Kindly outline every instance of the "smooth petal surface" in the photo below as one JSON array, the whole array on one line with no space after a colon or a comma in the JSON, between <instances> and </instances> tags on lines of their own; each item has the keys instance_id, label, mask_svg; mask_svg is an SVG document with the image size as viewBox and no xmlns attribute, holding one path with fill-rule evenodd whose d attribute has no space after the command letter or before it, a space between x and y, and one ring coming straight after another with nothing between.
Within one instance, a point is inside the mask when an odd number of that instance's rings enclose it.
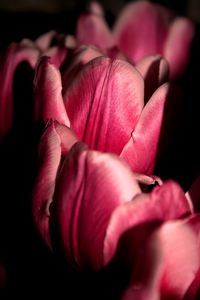
<instances>
[{"instance_id":1,"label":"smooth petal surface","mask_svg":"<svg viewBox=\"0 0 200 300\"><path fill-rule=\"evenodd\" d=\"M189 20L185 18L176 18L172 23L169 29L168 37L167 38L164 46L163 53L164 57L166 58L169 63L170 67L170 78L173 79L180 75L184 72L189 61L190 55L190 51L195 32L194 24Z\"/></svg>"},{"instance_id":2,"label":"smooth petal surface","mask_svg":"<svg viewBox=\"0 0 200 300\"><path fill-rule=\"evenodd\" d=\"M200 262L199 244L197 236L190 225L182 220L180 221L175 221L167 222L158 229L150 238L147 246L141 258L138 268L134 270L132 280L133 278L132 284L125 294L122 298L124 300L134 299L141 300L150 299L154 300L165 299L172 299L181 300L192 281L199 268Z\"/></svg>"},{"instance_id":3,"label":"smooth petal surface","mask_svg":"<svg viewBox=\"0 0 200 300\"><path fill-rule=\"evenodd\" d=\"M114 152L119 154L124 146L128 141L142 111L143 105L144 82L138 71L127 62L119 60L111 60L103 57L95 59L85 66L82 71L70 87L64 97L66 110L69 117L71 126L81 140L85 142L90 148L97 150Z\"/></svg>"},{"instance_id":4,"label":"smooth petal surface","mask_svg":"<svg viewBox=\"0 0 200 300\"><path fill-rule=\"evenodd\" d=\"M148 56L142 59L136 64L136 68L141 74L144 79L145 83L145 102L147 102L157 88L169 80L169 67L167 61L163 58L161 56L157 55L158 56Z\"/></svg>"},{"instance_id":5,"label":"smooth petal surface","mask_svg":"<svg viewBox=\"0 0 200 300\"><path fill-rule=\"evenodd\" d=\"M74 265L79 268L90 268L98 270L103 266L103 243L108 223L113 210L119 205L131 200L136 194L141 192L138 184L128 166L116 156L88 150L85 145L81 143L77 143L71 150L64 162L57 181L55 196L54 207L58 231L56 236L60 236L61 246L69 263Z\"/></svg>"},{"instance_id":6,"label":"smooth petal surface","mask_svg":"<svg viewBox=\"0 0 200 300\"><path fill-rule=\"evenodd\" d=\"M167 181L161 186L155 187L151 193L137 195L129 202L119 206L113 213L110 219L106 232L106 236L104 242L104 264L108 264L113 258L116 253L117 247L120 239L124 233L131 229L135 229L137 231L137 227L141 226L150 222L158 223L166 221L171 219L175 219L180 217L186 214L190 213L190 207L182 189L179 186L179 185L172 181ZM134 256L134 251L137 252L141 250L136 248L132 250ZM140 244L138 248L142 247Z\"/></svg>"},{"instance_id":7,"label":"smooth petal surface","mask_svg":"<svg viewBox=\"0 0 200 300\"><path fill-rule=\"evenodd\" d=\"M55 65L58 69L59 68L61 67L63 63L66 58L67 54L67 49L68 48L59 46L56 46L52 47L48 49L44 52L44 56L48 56L51 57L51 63Z\"/></svg>"},{"instance_id":8,"label":"smooth petal surface","mask_svg":"<svg viewBox=\"0 0 200 300\"><path fill-rule=\"evenodd\" d=\"M129 4L125 6L120 15L114 27L113 33L117 46L130 58L133 63L137 63L142 58L149 55L162 54L163 44L167 35L168 26L169 22L170 14L168 10L162 6L156 5L147 1L137 1Z\"/></svg>"},{"instance_id":9,"label":"smooth petal surface","mask_svg":"<svg viewBox=\"0 0 200 300\"><path fill-rule=\"evenodd\" d=\"M66 68L62 76L63 92L64 95L72 82L77 76L78 74L82 69L84 65L88 63L92 60L96 58L104 55L100 50L93 46L86 45L82 45L74 50L72 57L70 60L68 68Z\"/></svg>"},{"instance_id":10,"label":"smooth petal surface","mask_svg":"<svg viewBox=\"0 0 200 300\"><path fill-rule=\"evenodd\" d=\"M46 57L42 57L38 66L36 72L34 80L35 90L35 98L34 117L36 121L43 121L45 122L49 120L55 120L64 125L69 126L69 120L65 110L62 94L61 76L58 69L52 64L50 58Z\"/></svg>"},{"instance_id":11,"label":"smooth petal surface","mask_svg":"<svg viewBox=\"0 0 200 300\"><path fill-rule=\"evenodd\" d=\"M51 31L46 32L40 36L35 40L35 44L41 52L43 52L47 50L49 48L54 37L56 37L57 34L56 31L51 30Z\"/></svg>"},{"instance_id":12,"label":"smooth petal surface","mask_svg":"<svg viewBox=\"0 0 200 300\"><path fill-rule=\"evenodd\" d=\"M38 58L38 51L33 48L29 48L19 44L12 43L6 50L3 56L1 56L0 63L0 140L8 133L12 126L13 118L13 82L15 73L17 68L22 62L27 62L34 69L36 62Z\"/></svg>"},{"instance_id":13,"label":"smooth petal surface","mask_svg":"<svg viewBox=\"0 0 200 300\"><path fill-rule=\"evenodd\" d=\"M79 44L93 45L101 49L106 49L112 47L114 44L114 42L112 34L107 25L103 17L103 16L97 14L91 13L87 13L89 14L84 14L79 17L77 24L76 33L76 37Z\"/></svg>"},{"instance_id":14,"label":"smooth petal surface","mask_svg":"<svg viewBox=\"0 0 200 300\"><path fill-rule=\"evenodd\" d=\"M175 89L172 95L170 84L165 84L158 88L146 105L142 112L131 138L122 151L120 156L127 161L132 168L134 172L145 174L153 174L156 162L158 155L161 155L162 151L165 151L164 143L172 137L172 133L176 128L176 124L179 114L178 108L180 100L178 95Z\"/></svg>"},{"instance_id":15,"label":"smooth petal surface","mask_svg":"<svg viewBox=\"0 0 200 300\"><path fill-rule=\"evenodd\" d=\"M57 123L53 122L47 128L40 141L39 156L40 161L37 179L34 185L33 195L32 202L32 208L33 218L37 228L40 234L49 247L51 247L51 239L49 229L50 205L53 200L53 196L55 187L55 183L58 170L61 159L61 155L65 154L69 151L73 144L77 142L77 138L70 129Z\"/></svg>"}]
</instances>

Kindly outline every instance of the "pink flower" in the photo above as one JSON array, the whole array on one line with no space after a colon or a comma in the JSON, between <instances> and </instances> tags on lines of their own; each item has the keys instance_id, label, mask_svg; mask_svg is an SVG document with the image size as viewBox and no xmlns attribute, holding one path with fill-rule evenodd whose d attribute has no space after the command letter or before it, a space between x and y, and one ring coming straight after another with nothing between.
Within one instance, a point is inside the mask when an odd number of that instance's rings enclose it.
<instances>
[{"instance_id":1,"label":"pink flower","mask_svg":"<svg viewBox=\"0 0 200 300\"><path fill-rule=\"evenodd\" d=\"M170 66L170 77L175 78L183 73L188 63L191 44L194 34L194 26L191 21L184 17L180 17L176 16L166 8L156 4L151 3L147 1L136 1L126 5L120 14L111 32L104 19L102 11L99 7L98 11L96 6L92 5L89 13L80 16L77 25L76 37L80 44L90 44L107 51L109 49L116 46L129 57L132 63L137 63L146 56L159 54L166 58Z\"/></svg>"}]
</instances>

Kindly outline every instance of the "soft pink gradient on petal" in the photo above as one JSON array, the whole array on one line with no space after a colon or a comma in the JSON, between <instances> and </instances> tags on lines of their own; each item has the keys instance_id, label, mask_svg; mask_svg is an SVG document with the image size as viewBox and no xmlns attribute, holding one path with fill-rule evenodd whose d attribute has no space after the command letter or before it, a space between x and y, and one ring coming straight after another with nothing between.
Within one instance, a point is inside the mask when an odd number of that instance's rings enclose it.
<instances>
[{"instance_id":1,"label":"soft pink gradient on petal","mask_svg":"<svg viewBox=\"0 0 200 300\"><path fill-rule=\"evenodd\" d=\"M101 49L106 49L112 47L114 44L114 42L112 34L107 25L103 17L100 16L92 13L88 13L80 16L77 23L76 32L76 37L79 44L93 45Z\"/></svg>"},{"instance_id":2,"label":"soft pink gradient on petal","mask_svg":"<svg viewBox=\"0 0 200 300\"><path fill-rule=\"evenodd\" d=\"M124 300L135 299L140 300L151 299L155 300L164 299L172 299L181 300L193 280L194 277L200 266L200 255L198 238L191 225L183 220L173 221L164 223L163 225L151 235L142 257L137 269L133 270L132 278L132 282L122 298Z\"/></svg>"},{"instance_id":3,"label":"soft pink gradient on petal","mask_svg":"<svg viewBox=\"0 0 200 300\"><path fill-rule=\"evenodd\" d=\"M164 41L167 35L170 14L168 10L161 6L153 4L147 1L138 1L133 3L127 4L123 10L118 18L113 31L114 37L117 44L122 51L130 58L133 63L137 63L142 58L149 55L162 54L162 50Z\"/></svg>"},{"instance_id":4,"label":"soft pink gradient on petal","mask_svg":"<svg viewBox=\"0 0 200 300\"><path fill-rule=\"evenodd\" d=\"M38 51L33 48L26 47L20 44L13 43L6 49L5 54L1 56L0 63L0 140L8 133L12 126L13 118L13 83L15 72L17 68L22 62L26 62L33 68L35 67L38 56Z\"/></svg>"},{"instance_id":5,"label":"soft pink gradient on petal","mask_svg":"<svg viewBox=\"0 0 200 300\"><path fill-rule=\"evenodd\" d=\"M51 240L49 228L50 206L53 200L53 197L58 169L61 161L61 156L62 154L66 155L73 145L73 144L77 142L77 139L73 132L68 128L57 123L53 122L47 127L41 139L39 149L39 166L38 175L36 181L34 185L32 201L32 212L34 221L39 232L41 236L44 240L47 245L51 248Z\"/></svg>"},{"instance_id":6,"label":"soft pink gradient on petal","mask_svg":"<svg viewBox=\"0 0 200 300\"><path fill-rule=\"evenodd\" d=\"M144 79L145 83L145 102L147 102L157 88L169 80L169 67L167 62L166 59L162 58L162 57L158 55L156 56L148 56L142 59L136 64L136 68L141 74Z\"/></svg>"},{"instance_id":7,"label":"soft pink gradient on petal","mask_svg":"<svg viewBox=\"0 0 200 300\"><path fill-rule=\"evenodd\" d=\"M88 63L92 60L96 58L105 55L100 50L93 46L86 45L82 45L82 46L76 48L74 51L69 65L65 70L62 76L63 92L64 95L70 86L73 81L81 71L84 65Z\"/></svg>"},{"instance_id":8,"label":"soft pink gradient on petal","mask_svg":"<svg viewBox=\"0 0 200 300\"><path fill-rule=\"evenodd\" d=\"M68 126L70 125L69 120L67 114L65 110L62 94L61 76L59 71L51 62L50 57L42 57L37 67L35 76L34 80L35 92L35 105L34 109L35 109L34 113L35 121L43 121L45 122L51 119L55 120L64 125Z\"/></svg>"},{"instance_id":9,"label":"soft pink gradient on petal","mask_svg":"<svg viewBox=\"0 0 200 300\"><path fill-rule=\"evenodd\" d=\"M164 57L168 60L170 67L170 78L173 79L178 76L182 74L185 70L189 60L190 56L190 54L191 44L194 37L195 31L194 24L189 20L185 18L176 18L172 23L169 29L169 32L166 40L164 46L163 53Z\"/></svg>"},{"instance_id":10,"label":"soft pink gradient on petal","mask_svg":"<svg viewBox=\"0 0 200 300\"><path fill-rule=\"evenodd\" d=\"M138 71L127 62L120 60L111 60L103 57L95 59L85 66L82 71L70 87L64 97L65 107L70 120L71 126L78 136L80 140L84 141L90 148L101 151L113 152L119 154L124 146L128 141L141 113L143 106L144 81Z\"/></svg>"},{"instance_id":11,"label":"soft pink gradient on petal","mask_svg":"<svg viewBox=\"0 0 200 300\"><path fill-rule=\"evenodd\" d=\"M131 200L137 194L141 192L138 184L128 166L116 156L88 150L85 145L81 143L77 143L71 150L64 162L57 181L55 196L54 208L56 212L58 227L58 234L68 262L79 268L91 268L98 271L103 265L103 243L108 223L113 210L119 205Z\"/></svg>"},{"instance_id":12,"label":"soft pink gradient on petal","mask_svg":"<svg viewBox=\"0 0 200 300\"><path fill-rule=\"evenodd\" d=\"M132 201L119 206L113 213L110 219L106 232L104 243L104 264L108 264L113 258L115 256L119 240L124 233L130 229L136 228L137 226L142 225L148 222L163 222L167 220L174 219L178 218L186 214L190 213L190 207L184 193L177 183L171 181L167 181L161 186L155 187L151 193L143 194L136 195L132 200ZM134 256L134 251L136 252L140 249L132 249Z\"/></svg>"},{"instance_id":13,"label":"soft pink gradient on petal","mask_svg":"<svg viewBox=\"0 0 200 300\"><path fill-rule=\"evenodd\" d=\"M200 267L199 269L195 275L195 277L185 294L183 298L183 300L195 300L199 299L200 293Z\"/></svg>"},{"instance_id":14,"label":"soft pink gradient on petal","mask_svg":"<svg viewBox=\"0 0 200 300\"><path fill-rule=\"evenodd\" d=\"M61 67L63 63L66 58L67 54L67 48L65 47L57 46L53 46L55 47L51 47L45 51L43 55L51 57L51 63L55 65L58 69L59 68Z\"/></svg>"},{"instance_id":15,"label":"soft pink gradient on petal","mask_svg":"<svg viewBox=\"0 0 200 300\"><path fill-rule=\"evenodd\" d=\"M50 31L45 33L40 36L36 39L34 43L35 43L36 47L38 47L42 53L43 52L46 51L50 46L53 39L57 35L56 31L52 30Z\"/></svg>"},{"instance_id":16,"label":"soft pink gradient on petal","mask_svg":"<svg viewBox=\"0 0 200 300\"><path fill-rule=\"evenodd\" d=\"M120 155L125 161L127 161L132 168L134 172L142 173L148 175L154 173L155 163L156 165L156 160L163 150L161 146L161 128L162 130L166 120L163 118L167 116L172 125L178 117L173 115L180 113L178 111L180 96L175 89L172 98L172 88L167 82L157 89L145 106L129 141L125 146L122 151ZM170 134L171 127L167 128L167 133L163 132L166 136L166 138L171 138ZM162 136L162 141L166 142ZM172 128L175 130L175 127Z\"/></svg>"}]
</instances>

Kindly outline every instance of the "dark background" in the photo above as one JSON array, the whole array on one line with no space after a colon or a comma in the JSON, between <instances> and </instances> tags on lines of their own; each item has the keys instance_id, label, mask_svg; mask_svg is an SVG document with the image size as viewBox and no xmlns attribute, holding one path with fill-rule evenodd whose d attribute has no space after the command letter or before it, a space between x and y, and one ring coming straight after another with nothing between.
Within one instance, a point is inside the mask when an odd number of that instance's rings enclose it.
<instances>
[{"instance_id":1,"label":"dark background","mask_svg":"<svg viewBox=\"0 0 200 300\"><path fill-rule=\"evenodd\" d=\"M0 49L4 48L10 41L18 41L24 37L35 38L43 32L54 29L62 33L73 33L74 31L76 20L81 11L87 8L89 1L85 0L28 0L0 0ZM200 0L155 0L151 2L161 3L175 10L179 14L188 16L196 22L200 20ZM106 13L106 17L109 23L112 24L115 18L124 4L129 1L124 0L101 0L100 2L104 8Z\"/></svg>"}]
</instances>

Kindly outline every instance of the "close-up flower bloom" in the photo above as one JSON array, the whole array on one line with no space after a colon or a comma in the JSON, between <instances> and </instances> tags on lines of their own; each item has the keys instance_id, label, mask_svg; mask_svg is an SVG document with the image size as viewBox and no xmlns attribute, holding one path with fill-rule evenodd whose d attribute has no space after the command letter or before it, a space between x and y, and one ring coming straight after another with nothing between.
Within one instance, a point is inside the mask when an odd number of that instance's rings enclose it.
<instances>
[{"instance_id":1,"label":"close-up flower bloom","mask_svg":"<svg viewBox=\"0 0 200 300\"><path fill-rule=\"evenodd\" d=\"M77 18L73 34L67 31L63 33L53 29L33 38L26 37L5 47L0 56L0 161L2 176L2 194L0 202L0 292L10 299L13 294L26 297L25 286L36 296L41 291L40 295L48 298L55 293L56 298L79 299L83 297L89 299L153 300L197 300L200 292L200 206L198 128L192 114L197 116L194 93L198 89L193 82L196 73L191 66L191 57L196 35L195 24L188 16L177 15L175 11L159 4L143 0L127 3L109 28L103 8L98 2L91 2L85 12L81 11Z\"/></svg>"}]
</instances>

